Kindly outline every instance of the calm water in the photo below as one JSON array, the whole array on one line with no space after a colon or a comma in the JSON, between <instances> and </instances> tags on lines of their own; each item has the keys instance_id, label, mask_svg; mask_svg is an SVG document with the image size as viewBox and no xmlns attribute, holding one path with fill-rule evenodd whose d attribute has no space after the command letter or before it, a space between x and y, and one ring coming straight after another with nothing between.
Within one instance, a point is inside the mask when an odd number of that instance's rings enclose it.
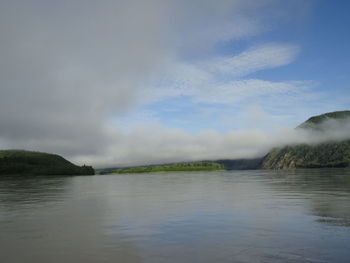
<instances>
[{"instance_id":1,"label":"calm water","mask_svg":"<svg viewBox=\"0 0 350 263\"><path fill-rule=\"evenodd\" d=\"M72 262L76 263L103 262L250 262L350 262L350 170L337 169L315 170L311 169L285 172L269 171L240 171L230 172L90 176L58 178L23 178L9 177L0 179L0 261L6 263L19 262Z\"/></svg>"}]
</instances>

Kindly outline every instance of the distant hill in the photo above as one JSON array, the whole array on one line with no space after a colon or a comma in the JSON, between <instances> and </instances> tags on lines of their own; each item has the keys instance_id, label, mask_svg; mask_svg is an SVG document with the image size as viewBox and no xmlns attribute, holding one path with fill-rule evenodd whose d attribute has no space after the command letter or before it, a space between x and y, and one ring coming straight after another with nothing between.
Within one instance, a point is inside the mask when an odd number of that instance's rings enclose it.
<instances>
[{"instance_id":1,"label":"distant hill","mask_svg":"<svg viewBox=\"0 0 350 263\"><path fill-rule=\"evenodd\" d=\"M85 166L79 167L68 161L59 155L46 153L29 151L21 150L0 150L0 175L9 175L13 174L20 175L90 175L94 174L94 169L90 166Z\"/></svg>"},{"instance_id":2,"label":"distant hill","mask_svg":"<svg viewBox=\"0 0 350 263\"><path fill-rule=\"evenodd\" d=\"M302 145L287 146L271 150L264 158L262 162L261 168L266 169L278 169L301 168L306 168L339 167L346 167L350 166L350 139L338 142L327 142L315 145L302 144ZM312 129L321 131L321 125L325 120L334 119L340 121L350 118L350 111L338 111L336 112L332 112L312 117L297 127L300 129Z\"/></svg>"},{"instance_id":3,"label":"distant hill","mask_svg":"<svg viewBox=\"0 0 350 263\"><path fill-rule=\"evenodd\" d=\"M204 171L213 171L234 170L238 170L259 169L261 165L262 158L256 158L254 159L240 159L232 160L228 159L218 160L197 161L189 162L183 162L168 164L151 165L143 166L139 166L123 168L108 168L96 170L98 174L117 174L140 173L146 173L169 172L181 172Z\"/></svg>"},{"instance_id":4,"label":"distant hill","mask_svg":"<svg viewBox=\"0 0 350 263\"><path fill-rule=\"evenodd\" d=\"M215 162L223 165L226 171L227 170L248 170L259 169L261 166L263 158L254 158L252 159L231 159L217 160L213 162Z\"/></svg>"},{"instance_id":5,"label":"distant hill","mask_svg":"<svg viewBox=\"0 0 350 263\"><path fill-rule=\"evenodd\" d=\"M224 165L213 161L200 161L196 162L183 162L171 164L158 165L138 166L133 167L121 168L102 169L96 172L100 174L117 174L140 173L146 173L169 172L181 172L204 171L212 171L225 170Z\"/></svg>"}]
</instances>

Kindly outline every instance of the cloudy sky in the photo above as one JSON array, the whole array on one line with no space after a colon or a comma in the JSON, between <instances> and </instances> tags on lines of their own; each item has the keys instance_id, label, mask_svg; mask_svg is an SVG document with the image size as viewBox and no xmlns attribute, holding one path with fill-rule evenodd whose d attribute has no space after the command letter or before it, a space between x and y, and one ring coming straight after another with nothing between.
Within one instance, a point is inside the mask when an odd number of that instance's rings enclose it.
<instances>
[{"instance_id":1,"label":"cloudy sky","mask_svg":"<svg viewBox=\"0 0 350 263\"><path fill-rule=\"evenodd\" d=\"M326 112L350 108L350 35L348 30L350 5L347 1L307 0L146 0L72 0L51 1L45 0L1 0L0 5L0 125L0 147L44 151L58 153L75 162L92 164L97 167L157 163L176 161L227 158L242 158L259 156L278 143L287 143L296 139L291 130L310 116Z\"/></svg>"}]
</instances>

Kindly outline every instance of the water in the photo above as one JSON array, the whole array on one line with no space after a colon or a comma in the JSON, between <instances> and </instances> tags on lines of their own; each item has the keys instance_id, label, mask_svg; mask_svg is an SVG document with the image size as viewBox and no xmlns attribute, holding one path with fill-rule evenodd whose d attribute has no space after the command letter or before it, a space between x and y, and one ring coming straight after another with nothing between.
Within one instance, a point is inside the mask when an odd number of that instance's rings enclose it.
<instances>
[{"instance_id":1,"label":"water","mask_svg":"<svg viewBox=\"0 0 350 263\"><path fill-rule=\"evenodd\" d=\"M26 178L10 177L0 178L0 250L1 262L36 262L75 262L123 262L151 262L291 262L350 262L350 171L343 169L310 170L291 171L252 171L123 175Z\"/></svg>"}]
</instances>

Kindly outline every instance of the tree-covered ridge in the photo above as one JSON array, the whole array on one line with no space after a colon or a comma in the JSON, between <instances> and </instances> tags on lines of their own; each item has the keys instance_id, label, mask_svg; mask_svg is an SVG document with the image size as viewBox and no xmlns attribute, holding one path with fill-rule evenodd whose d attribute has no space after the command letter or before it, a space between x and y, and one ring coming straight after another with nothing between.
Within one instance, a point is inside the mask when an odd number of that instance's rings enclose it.
<instances>
[{"instance_id":1,"label":"tree-covered ridge","mask_svg":"<svg viewBox=\"0 0 350 263\"><path fill-rule=\"evenodd\" d=\"M15 174L24 175L89 175L94 174L94 169L90 166L85 166L79 167L68 161L59 155L39 152L20 150L0 150L0 174L5 175Z\"/></svg>"},{"instance_id":2,"label":"tree-covered ridge","mask_svg":"<svg viewBox=\"0 0 350 263\"><path fill-rule=\"evenodd\" d=\"M336 112L331 112L315 116L311 117L306 121L298 126L297 128L301 128L306 129L310 128L317 129L318 126L322 123L327 120L332 119L340 120L350 118L350 111L334 111Z\"/></svg>"},{"instance_id":3,"label":"tree-covered ridge","mask_svg":"<svg viewBox=\"0 0 350 263\"><path fill-rule=\"evenodd\" d=\"M309 144L291 145L279 148L276 148L272 150L264 157L261 168L266 169L278 169L301 168L312 168L335 167L350 167L350 140L345 140L343 141L331 141L322 143L315 145ZM322 127L322 123L328 120L336 120L341 123L342 121L350 118L350 111L336 111L312 117L297 127L300 129L311 129L320 132L324 132L326 128ZM344 125L343 129L347 127Z\"/></svg>"},{"instance_id":4,"label":"tree-covered ridge","mask_svg":"<svg viewBox=\"0 0 350 263\"><path fill-rule=\"evenodd\" d=\"M335 167L346 167L350 166L350 140L340 142L330 142L313 145L304 144L273 149L264 159L262 166L265 169L277 169L300 168L312 168Z\"/></svg>"},{"instance_id":5,"label":"tree-covered ridge","mask_svg":"<svg viewBox=\"0 0 350 263\"><path fill-rule=\"evenodd\" d=\"M117 174L140 173L144 173L167 172L180 172L203 171L212 171L225 170L225 166L219 163L207 161L200 161L196 162L186 162L170 164L160 165L139 166L133 167L124 168L108 169L104 169L97 172L100 174Z\"/></svg>"}]
</instances>

